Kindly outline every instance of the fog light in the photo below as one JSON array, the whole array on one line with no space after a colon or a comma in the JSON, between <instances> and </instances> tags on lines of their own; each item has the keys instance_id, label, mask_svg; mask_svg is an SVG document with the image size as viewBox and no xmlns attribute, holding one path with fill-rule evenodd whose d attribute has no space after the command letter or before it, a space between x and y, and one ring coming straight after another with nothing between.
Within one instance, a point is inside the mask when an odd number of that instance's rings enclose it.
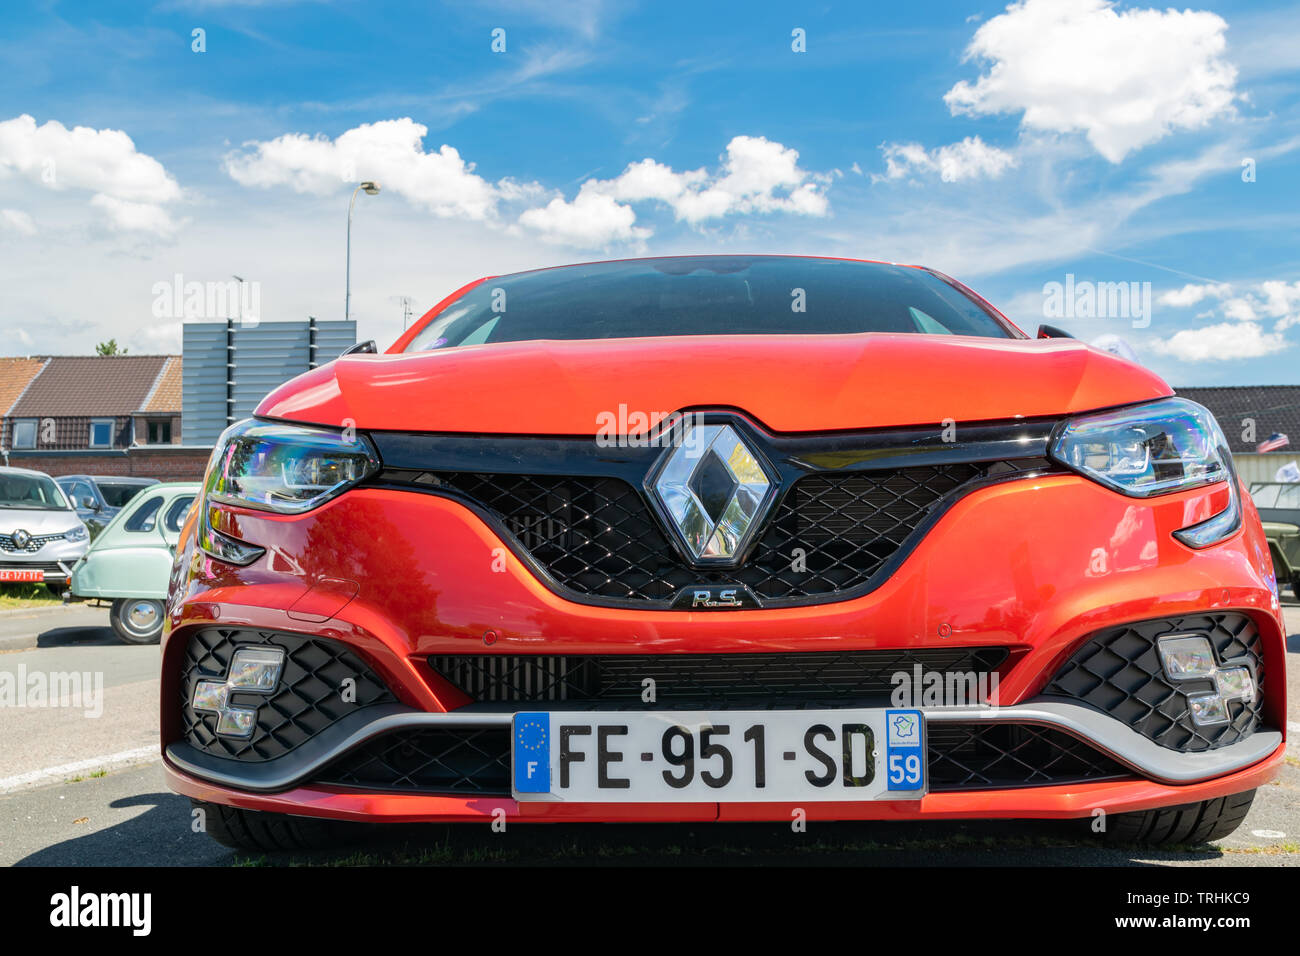
<instances>
[{"instance_id":1,"label":"fog light","mask_svg":"<svg viewBox=\"0 0 1300 956\"><path fill-rule=\"evenodd\" d=\"M269 695L277 688L286 655L281 647L239 647L232 657L228 675L224 681L197 681L190 705L197 712L215 713L218 717L216 731L219 735L243 738L251 737L256 724L257 708L235 706L229 701L232 693Z\"/></svg>"},{"instance_id":2,"label":"fog light","mask_svg":"<svg viewBox=\"0 0 1300 956\"><path fill-rule=\"evenodd\" d=\"M1217 694L1204 694L1189 697L1188 702L1193 721L1197 726L1209 726L1227 723L1229 719L1226 700Z\"/></svg>"},{"instance_id":3,"label":"fog light","mask_svg":"<svg viewBox=\"0 0 1300 956\"><path fill-rule=\"evenodd\" d=\"M1216 665L1213 649L1208 639L1201 636L1168 636L1160 638L1158 642L1159 652L1165 673L1173 680L1209 679L1214 673Z\"/></svg>"},{"instance_id":4,"label":"fog light","mask_svg":"<svg viewBox=\"0 0 1300 956\"><path fill-rule=\"evenodd\" d=\"M231 690L266 693L272 691L278 683L285 656L283 649L276 647L245 647L237 650L233 656L227 683Z\"/></svg>"},{"instance_id":5,"label":"fog light","mask_svg":"<svg viewBox=\"0 0 1300 956\"><path fill-rule=\"evenodd\" d=\"M1255 686L1250 670L1245 667L1234 667L1216 671L1215 678L1216 690L1220 696L1228 700L1239 699L1246 703L1254 702L1255 697Z\"/></svg>"}]
</instances>

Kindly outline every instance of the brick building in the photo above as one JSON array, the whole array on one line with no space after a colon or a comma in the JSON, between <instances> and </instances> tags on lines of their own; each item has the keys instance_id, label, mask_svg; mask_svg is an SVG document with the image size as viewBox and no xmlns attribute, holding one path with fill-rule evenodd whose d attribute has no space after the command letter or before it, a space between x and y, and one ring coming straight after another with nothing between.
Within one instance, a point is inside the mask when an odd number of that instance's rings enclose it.
<instances>
[{"instance_id":1,"label":"brick building","mask_svg":"<svg viewBox=\"0 0 1300 956\"><path fill-rule=\"evenodd\" d=\"M40 470L52 474L136 475L171 480L194 480L201 477L210 449L181 445L182 399L182 357L173 355L117 355L113 356L44 356L0 359L0 455L10 465Z\"/></svg>"}]
</instances>

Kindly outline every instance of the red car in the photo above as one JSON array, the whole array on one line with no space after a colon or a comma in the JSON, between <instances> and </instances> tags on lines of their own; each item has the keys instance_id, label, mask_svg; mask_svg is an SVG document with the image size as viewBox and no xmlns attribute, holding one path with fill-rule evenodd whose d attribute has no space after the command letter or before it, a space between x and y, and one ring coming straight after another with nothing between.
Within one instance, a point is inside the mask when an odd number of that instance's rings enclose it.
<instances>
[{"instance_id":1,"label":"red car","mask_svg":"<svg viewBox=\"0 0 1300 956\"><path fill-rule=\"evenodd\" d=\"M1213 417L1144 369L1065 337L1031 339L968 288L930 269L871 262L779 256L634 259L539 270L473 282L437 305L384 354L352 353L284 384L218 442L174 567L163 653L162 740L169 785L205 808L208 833L231 846L285 849L333 839L340 822L757 821L1056 817L1124 841L1201 842L1231 833L1285 757L1284 628L1266 540Z\"/></svg>"}]
</instances>

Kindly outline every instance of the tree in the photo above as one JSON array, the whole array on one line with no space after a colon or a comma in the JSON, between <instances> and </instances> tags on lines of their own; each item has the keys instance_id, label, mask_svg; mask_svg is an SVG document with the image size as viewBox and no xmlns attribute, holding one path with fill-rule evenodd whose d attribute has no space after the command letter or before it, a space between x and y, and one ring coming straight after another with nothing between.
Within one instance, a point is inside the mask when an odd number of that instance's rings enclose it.
<instances>
[{"instance_id":1,"label":"tree","mask_svg":"<svg viewBox=\"0 0 1300 956\"><path fill-rule=\"evenodd\" d=\"M98 343L95 348L97 354L101 356L126 355L128 350L119 348L114 337L104 342Z\"/></svg>"}]
</instances>

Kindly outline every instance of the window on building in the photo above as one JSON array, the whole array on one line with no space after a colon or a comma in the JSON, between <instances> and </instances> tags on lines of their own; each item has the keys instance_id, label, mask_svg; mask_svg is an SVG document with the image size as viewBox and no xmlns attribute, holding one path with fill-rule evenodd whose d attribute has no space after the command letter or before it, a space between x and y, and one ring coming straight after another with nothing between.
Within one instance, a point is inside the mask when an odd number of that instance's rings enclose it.
<instances>
[{"instance_id":1,"label":"window on building","mask_svg":"<svg viewBox=\"0 0 1300 956\"><path fill-rule=\"evenodd\" d=\"M20 419L14 421L13 426L12 448L16 449L35 448L37 432L37 419Z\"/></svg>"},{"instance_id":2,"label":"window on building","mask_svg":"<svg viewBox=\"0 0 1300 956\"><path fill-rule=\"evenodd\" d=\"M170 444L172 440L172 424L170 419L147 420L147 443L151 445L158 444Z\"/></svg>"},{"instance_id":3,"label":"window on building","mask_svg":"<svg viewBox=\"0 0 1300 956\"><path fill-rule=\"evenodd\" d=\"M91 421L89 428L89 446L93 448L111 447L113 442L114 419L96 419Z\"/></svg>"}]
</instances>

